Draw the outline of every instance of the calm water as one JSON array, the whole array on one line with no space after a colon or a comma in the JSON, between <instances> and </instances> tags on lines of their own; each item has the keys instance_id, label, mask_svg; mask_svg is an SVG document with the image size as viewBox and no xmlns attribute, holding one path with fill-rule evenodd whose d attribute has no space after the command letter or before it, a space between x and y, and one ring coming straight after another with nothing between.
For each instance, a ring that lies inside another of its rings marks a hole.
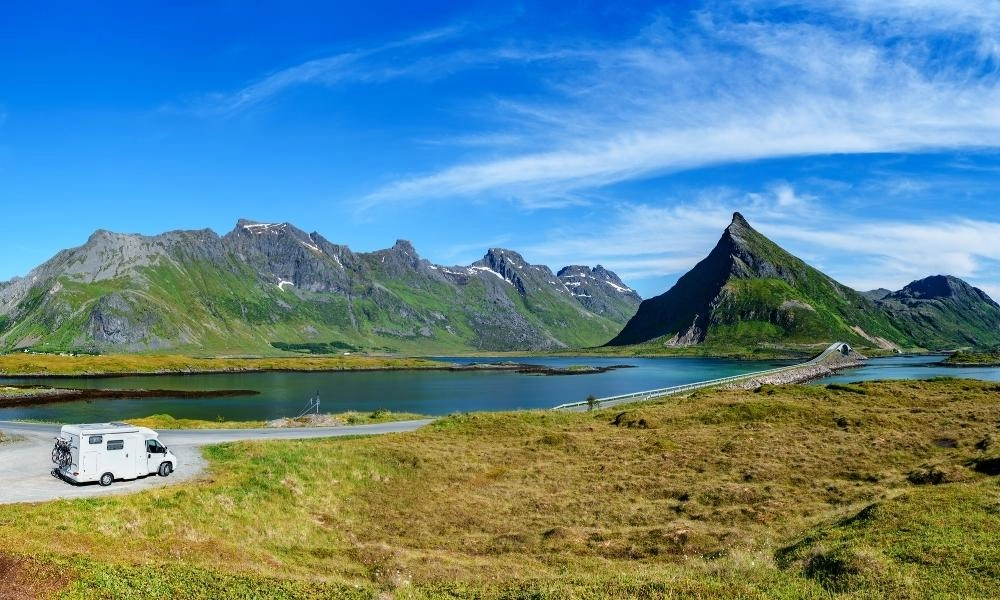
<instances>
[{"instance_id":1,"label":"calm water","mask_svg":"<svg viewBox=\"0 0 1000 600\"><path fill-rule=\"evenodd\" d=\"M20 379L0 378L0 385L14 383L36 383L60 387L188 390L231 389L258 390L260 395L217 398L157 398L80 401L16 409L0 409L0 419L38 419L71 422L118 420L165 413L178 418L249 420L269 419L300 414L310 397L319 391L322 412L387 410L435 415L466 411L548 408L562 403L585 400L589 394L601 397L710 379L781 366L780 362L764 361L744 362L720 359L666 358L655 359L570 357L542 358L478 358L444 358L455 363L514 361L558 367L587 364L598 366L625 364L635 367L596 374L561 376L544 376L497 372L398 371L378 372L272 373L193 375L83 379Z\"/></svg>"},{"instance_id":2,"label":"calm water","mask_svg":"<svg viewBox=\"0 0 1000 600\"><path fill-rule=\"evenodd\" d=\"M228 374L82 379L32 379L0 378L0 385L14 383L37 383L62 387L197 390L220 389L258 390L260 395L219 398L172 398L116 399L72 402L17 409L0 409L0 419L38 419L71 422L120 420L164 413L180 418L248 420L269 419L300 414L310 396L319 391L324 412L387 410L439 415L465 411L546 408L567 402L584 400L589 394L602 397L693 382L776 367L787 363L772 361L743 362L721 359L679 358L650 358L646 359L573 357L541 358L444 358L455 363L488 362L507 360L558 367L584 364L598 366L625 364L635 367L596 374L565 376L522 375L502 372L454 372L428 371ZM875 379L916 379L940 376L966 377L1000 381L1000 368L952 369L936 365L943 357L874 358L865 367L848 371L816 383L846 382Z\"/></svg>"},{"instance_id":3,"label":"calm water","mask_svg":"<svg viewBox=\"0 0 1000 600\"><path fill-rule=\"evenodd\" d=\"M836 382L841 383L866 380L883 379L923 379L935 377L956 377L1000 381L1000 368L993 367L973 368L953 368L938 365L945 357L941 356L902 356L868 360L864 367L845 371L817 382L822 384Z\"/></svg>"}]
</instances>

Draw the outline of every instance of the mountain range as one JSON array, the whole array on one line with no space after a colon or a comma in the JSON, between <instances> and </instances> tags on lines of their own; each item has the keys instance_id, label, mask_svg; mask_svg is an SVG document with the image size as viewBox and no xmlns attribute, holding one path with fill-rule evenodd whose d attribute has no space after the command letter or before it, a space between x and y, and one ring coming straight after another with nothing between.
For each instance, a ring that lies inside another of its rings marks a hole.
<instances>
[{"instance_id":1,"label":"mountain range","mask_svg":"<svg viewBox=\"0 0 1000 600\"><path fill-rule=\"evenodd\" d=\"M807 345L840 340L860 346L885 349L922 348L935 350L969 346L983 347L1000 344L1000 307L982 291L955 277L939 275L916 281L895 292L883 289L860 293L836 281L786 251L751 227L742 215L737 212L712 251L664 294L643 301L637 312L618 335L609 342L610 346L645 345L651 349L699 345L722 353L779 345Z\"/></svg>"},{"instance_id":2,"label":"mountain range","mask_svg":"<svg viewBox=\"0 0 1000 600\"><path fill-rule=\"evenodd\" d=\"M481 260L464 267L435 265L420 257L409 241L397 241L390 249L360 254L287 223L262 223L241 219L232 231L221 237L211 230L175 231L153 236L96 231L82 246L62 251L24 277L0 284L0 349L108 351L193 350L255 352L274 349L391 351L428 353L476 350L551 350L602 344L615 335L642 299L615 274L601 267L569 266L554 274L547 266L529 264L518 252L498 248L489 249Z\"/></svg>"},{"instance_id":3,"label":"mountain range","mask_svg":"<svg viewBox=\"0 0 1000 600\"><path fill-rule=\"evenodd\" d=\"M855 291L803 262L752 228L738 212L710 253L665 293L644 301L611 270L572 264L555 273L546 266L530 264L516 251L491 247L480 260L466 266L442 266L421 258L410 242L399 240L389 249L360 253L288 224L240 220L232 231L220 236L211 230L175 231L153 236L97 231L80 247L64 250L23 277L0 284L0 350L127 352L174 350L186 352L396 352L429 354L454 352L553 350L601 346L635 346L637 352L671 352L693 347L706 354L744 354L758 350L806 348L840 339L861 347L889 350L1000 346L1000 306L980 290L955 277L938 275L915 281L900 290Z\"/></svg>"}]
</instances>

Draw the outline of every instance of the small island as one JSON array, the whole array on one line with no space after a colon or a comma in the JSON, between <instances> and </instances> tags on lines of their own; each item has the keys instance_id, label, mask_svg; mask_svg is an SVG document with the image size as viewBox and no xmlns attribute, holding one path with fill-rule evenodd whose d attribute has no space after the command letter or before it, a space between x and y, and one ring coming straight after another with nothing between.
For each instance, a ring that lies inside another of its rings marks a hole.
<instances>
[{"instance_id":1,"label":"small island","mask_svg":"<svg viewBox=\"0 0 1000 600\"><path fill-rule=\"evenodd\" d=\"M473 363L466 365L457 365L447 369L453 371L509 371L520 374L552 376L557 375L579 375L603 373L613 370L635 367L634 366L621 364L604 366L580 365L575 365L564 367L556 367L541 365L510 362L502 362L500 363Z\"/></svg>"},{"instance_id":2,"label":"small island","mask_svg":"<svg viewBox=\"0 0 1000 600\"><path fill-rule=\"evenodd\" d=\"M1000 367L1000 347L996 347L991 350L981 351L967 351L963 350L954 353L940 363L942 366L951 367Z\"/></svg>"}]
</instances>

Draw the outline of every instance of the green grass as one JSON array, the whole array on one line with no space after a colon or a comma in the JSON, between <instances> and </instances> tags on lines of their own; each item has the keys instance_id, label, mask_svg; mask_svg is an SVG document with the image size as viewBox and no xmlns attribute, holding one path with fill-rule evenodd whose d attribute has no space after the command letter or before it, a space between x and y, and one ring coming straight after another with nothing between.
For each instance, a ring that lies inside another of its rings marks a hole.
<instances>
[{"instance_id":1,"label":"green grass","mask_svg":"<svg viewBox=\"0 0 1000 600\"><path fill-rule=\"evenodd\" d=\"M1000 348L986 351L958 351L947 357L941 364L948 366L1000 366Z\"/></svg>"},{"instance_id":2,"label":"green grass","mask_svg":"<svg viewBox=\"0 0 1000 600\"><path fill-rule=\"evenodd\" d=\"M363 356L298 357L276 358L201 358L178 355L120 354L67 356L46 354L14 353L0 356L0 374L8 376L70 376L140 374L165 374L211 372L356 370L441 368L448 365L424 359Z\"/></svg>"},{"instance_id":3,"label":"green grass","mask_svg":"<svg viewBox=\"0 0 1000 600\"><path fill-rule=\"evenodd\" d=\"M203 480L130 495L0 507L0 554L44 565L67 565L66 598L161 596L230 597L256 589L259 597L556 598L820 598L927 597L994 597L1000 594L996 533L1000 528L1000 486L994 473L1000 451L993 441L1000 418L1000 384L945 379L824 386L765 387L757 392L715 390L638 406L577 413L542 411L453 415L414 433L365 438L233 443L205 449L211 470ZM944 474L939 485L914 485L910 474L923 468Z\"/></svg>"},{"instance_id":4,"label":"green grass","mask_svg":"<svg viewBox=\"0 0 1000 600\"><path fill-rule=\"evenodd\" d=\"M38 394L40 390L48 390L52 388L17 387L0 386L0 398L30 398Z\"/></svg>"},{"instance_id":5,"label":"green grass","mask_svg":"<svg viewBox=\"0 0 1000 600\"><path fill-rule=\"evenodd\" d=\"M177 419L168 414L157 414L146 417L128 420L130 424L157 429L242 429L267 427L267 421L240 421L181 419ZM423 419L428 416L411 413L392 412L385 410L376 410L371 412L351 411L333 414L325 414L321 416L331 425L357 425ZM310 422L309 418L303 417L292 420L300 425L307 426Z\"/></svg>"}]
</instances>

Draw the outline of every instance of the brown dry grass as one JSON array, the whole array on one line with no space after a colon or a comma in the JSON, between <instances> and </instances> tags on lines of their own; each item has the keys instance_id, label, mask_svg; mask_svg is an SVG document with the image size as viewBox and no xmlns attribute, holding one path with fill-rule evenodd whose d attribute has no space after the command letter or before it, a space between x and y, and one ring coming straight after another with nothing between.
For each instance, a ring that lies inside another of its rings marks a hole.
<instances>
[{"instance_id":1,"label":"brown dry grass","mask_svg":"<svg viewBox=\"0 0 1000 600\"><path fill-rule=\"evenodd\" d=\"M271 371L375 370L388 369L439 368L446 365L419 358L396 358L352 355L348 356L269 358L201 358L178 355L89 355L69 356L23 353L0 355L0 375L11 376L76 376L218 372Z\"/></svg>"}]
</instances>

